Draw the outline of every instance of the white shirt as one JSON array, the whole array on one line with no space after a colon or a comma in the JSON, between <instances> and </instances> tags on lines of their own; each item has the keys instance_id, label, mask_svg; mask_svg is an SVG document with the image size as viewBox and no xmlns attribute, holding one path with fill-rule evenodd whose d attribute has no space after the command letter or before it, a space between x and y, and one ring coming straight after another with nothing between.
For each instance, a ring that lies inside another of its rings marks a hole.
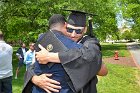
<instances>
[{"instance_id":1,"label":"white shirt","mask_svg":"<svg viewBox=\"0 0 140 93\"><path fill-rule=\"evenodd\" d=\"M12 58L13 50L12 46L8 45L10 44L5 43L5 41L0 41L0 79L2 79L13 75L12 68Z\"/></svg>"},{"instance_id":2,"label":"white shirt","mask_svg":"<svg viewBox=\"0 0 140 93\"><path fill-rule=\"evenodd\" d=\"M25 48L22 48L23 55L25 56L26 53Z\"/></svg>"}]
</instances>

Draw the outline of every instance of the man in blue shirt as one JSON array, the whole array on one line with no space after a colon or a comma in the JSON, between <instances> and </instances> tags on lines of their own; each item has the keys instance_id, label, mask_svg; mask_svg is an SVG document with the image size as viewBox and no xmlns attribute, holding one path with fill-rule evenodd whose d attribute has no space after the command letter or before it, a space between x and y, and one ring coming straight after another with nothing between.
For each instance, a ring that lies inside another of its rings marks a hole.
<instances>
[{"instance_id":1,"label":"man in blue shirt","mask_svg":"<svg viewBox=\"0 0 140 93\"><path fill-rule=\"evenodd\" d=\"M34 43L30 42L32 43L29 43L29 50L25 53L24 60L24 64L26 64L26 72L29 67L30 66L34 64L35 62L35 54Z\"/></svg>"}]
</instances>

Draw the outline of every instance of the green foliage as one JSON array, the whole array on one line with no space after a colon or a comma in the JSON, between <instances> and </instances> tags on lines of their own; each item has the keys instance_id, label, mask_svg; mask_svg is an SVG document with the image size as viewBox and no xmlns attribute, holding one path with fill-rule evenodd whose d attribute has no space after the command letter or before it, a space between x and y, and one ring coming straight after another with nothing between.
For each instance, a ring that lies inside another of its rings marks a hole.
<instances>
[{"instance_id":1,"label":"green foliage","mask_svg":"<svg viewBox=\"0 0 140 93\"><path fill-rule=\"evenodd\" d=\"M132 31L135 33L140 33L140 17L139 19L140 14L139 9L140 11L140 4L139 0L89 0L1 0L0 3L0 30L1 28L5 35L5 40L12 43L23 41L27 42L27 43L31 41L36 41L38 34L44 32L48 30L48 20L52 14L58 13L62 14L67 17L69 13L69 12L64 11L61 9L73 9L85 11L95 14L99 15L97 16L93 16L93 22L94 28L93 30L94 32L100 40L105 40L107 35L112 35L113 39L119 39L118 29L116 23L117 22L116 18L116 14L121 10L123 11L123 15L126 20L132 19L134 23ZM136 37L140 38L140 34L137 34ZM119 3L120 3L119 7L117 7L118 2Z\"/></svg>"},{"instance_id":2,"label":"green foliage","mask_svg":"<svg viewBox=\"0 0 140 93\"><path fill-rule=\"evenodd\" d=\"M98 14L98 16L93 19L94 23L97 24L97 28L96 28L95 32L98 36L103 37L105 38L104 34L101 33L105 33L108 31L112 33L113 34L116 28L115 13L114 9L113 11L114 3L109 0L104 1L100 0L94 0L96 1L90 0L88 0L88 2L84 0L68 0L68 2L66 2L67 0L43 0L22 0L18 1L12 0L8 0L6 1L1 2L0 11L1 16L0 22L1 20L0 27L4 32L6 41L7 40L13 42L23 41L28 42L37 39L39 33L44 32L48 29L48 20L52 14L56 13L60 13L64 15L67 15L68 12L65 12L60 9L73 9L85 11Z\"/></svg>"},{"instance_id":3,"label":"green foliage","mask_svg":"<svg viewBox=\"0 0 140 93\"><path fill-rule=\"evenodd\" d=\"M58 7L57 4L60 1L50 0L38 0L40 1L32 0L27 0L15 1L11 0L7 2L1 2L0 11L1 9L0 15L1 13L1 20L0 18L1 24L0 22L0 27L3 31L4 32L6 41L8 40L10 42L15 42L22 41L26 42L35 41L37 38L39 33L44 32L48 29L48 20L51 15L57 11L59 14L60 12L60 8L66 4L64 3L61 5L60 3Z\"/></svg>"},{"instance_id":4,"label":"green foliage","mask_svg":"<svg viewBox=\"0 0 140 93\"><path fill-rule=\"evenodd\" d=\"M134 38L136 38L140 39L140 33L139 35L140 31L139 28L140 30L140 10L139 12L140 8L140 1L138 0L121 0L122 2L122 8L124 19L126 19L129 23L130 20L128 19L132 19L133 23L134 21L134 26L133 24L132 29L133 33L138 34L134 36L136 37Z\"/></svg>"},{"instance_id":5,"label":"green foliage","mask_svg":"<svg viewBox=\"0 0 140 93\"><path fill-rule=\"evenodd\" d=\"M121 36L121 38L127 40L132 41L133 37L134 37L134 33L131 31L128 30L124 32Z\"/></svg>"}]
</instances>

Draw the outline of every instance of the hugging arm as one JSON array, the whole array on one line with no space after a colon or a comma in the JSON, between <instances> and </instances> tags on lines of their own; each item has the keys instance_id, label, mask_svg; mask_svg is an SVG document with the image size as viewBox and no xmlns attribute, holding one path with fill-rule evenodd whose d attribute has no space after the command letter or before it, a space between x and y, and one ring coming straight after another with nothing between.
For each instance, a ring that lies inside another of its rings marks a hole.
<instances>
[{"instance_id":1,"label":"hugging arm","mask_svg":"<svg viewBox=\"0 0 140 93\"><path fill-rule=\"evenodd\" d=\"M32 89L33 85L39 86L39 87L43 89L48 93L55 92L59 92L60 87L61 89L60 83L56 81L49 78L51 75L52 74L46 74L48 73L37 76L34 72L34 66L30 66L28 70L26 71L24 79L24 86L22 92L23 93L32 93Z\"/></svg>"}]
</instances>

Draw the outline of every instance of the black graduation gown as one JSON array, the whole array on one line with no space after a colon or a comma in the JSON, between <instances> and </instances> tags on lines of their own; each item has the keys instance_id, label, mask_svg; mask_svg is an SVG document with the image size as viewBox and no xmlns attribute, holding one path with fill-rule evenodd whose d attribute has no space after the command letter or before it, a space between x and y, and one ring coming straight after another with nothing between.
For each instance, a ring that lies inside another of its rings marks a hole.
<instances>
[{"instance_id":1,"label":"black graduation gown","mask_svg":"<svg viewBox=\"0 0 140 93\"><path fill-rule=\"evenodd\" d=\"M96 89L97 77L96 78L97 73L100 69L102 62L102 57L98 41L97 42L96 38L91 38L87 40L86 40L84 44L84 47L78 50L76 49L71 49L65 52L61 52L59 53L59 57L63 66L65 70L69 76L76 91L77 92L81 90L82 88L82 93L96 93Z\"/></svg>"},{"instance_id":2,"label":"black graduation gown","mask_svg":"<svg viewBox=\"0 0 140 93\"><path fill-rule=\"evenodd\" d=\"M100 49L98 45L99 44L97 40L94 38L90 38L84 42L84 47L80 49L71 49L67 51L61 52L59 53L59 57L63 66L69 77L71 81L67 83L74 89L71 89L76 91L76 93L78 93L82 88L82 93L96 93L96 87L97 79L96 75L100 68L102 63L102 57ZM22 93L31 93L26 91L32 88L28 88L33 85L32 84L30 80L34 74L33 70L32 69L34 68L30 68L26 73L25 77L25 81Z\"/></svg>"}]
</instances>

